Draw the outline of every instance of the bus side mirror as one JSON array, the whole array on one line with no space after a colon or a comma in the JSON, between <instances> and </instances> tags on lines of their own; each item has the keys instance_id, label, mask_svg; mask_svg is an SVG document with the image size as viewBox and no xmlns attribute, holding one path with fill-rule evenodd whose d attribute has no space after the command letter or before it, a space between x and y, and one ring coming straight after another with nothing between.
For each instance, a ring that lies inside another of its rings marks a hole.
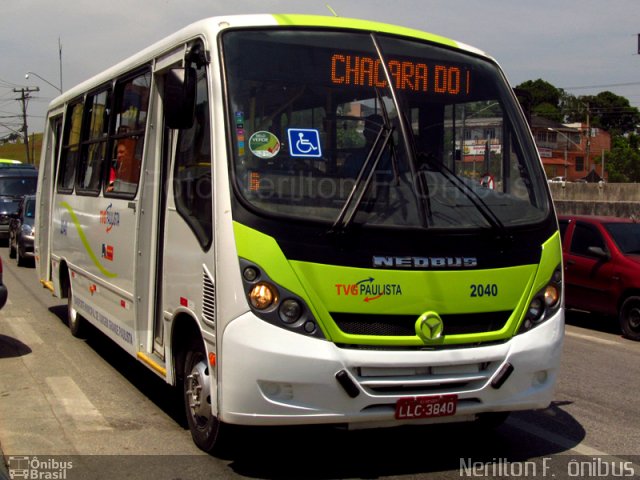
<instances>
[{"instance_id":1,"label":"bus side mirror","mask_svg":"<svg viewBox=\"0 0 640 480\"><path fill-rule=\"evenodd\" d=\"M173 129L185 129L190 128L193 124L195 115L196 93L196 73L194 68L187 67L185 68L174 68L168 71L164 76L164 87L162 96L164 109L165 122L167 127Z\"/></svg>"}]
</instances>

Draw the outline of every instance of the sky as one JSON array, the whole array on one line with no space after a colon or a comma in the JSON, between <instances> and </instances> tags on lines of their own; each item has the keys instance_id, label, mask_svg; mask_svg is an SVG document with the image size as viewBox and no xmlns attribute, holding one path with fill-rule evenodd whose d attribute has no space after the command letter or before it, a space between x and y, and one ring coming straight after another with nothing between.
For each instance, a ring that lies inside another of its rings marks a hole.
<instances>
[{"instance_id":1,"label":"sky","mask_svg":"<svg viewBox=\"0 0 640 480\"><path fill-rule=\"evenodd\" d=\"M88 0L0 0L0 59L0 140L22 126L22 104L15 89L40 87L38 92L31 92L27 106L28 132L42 132L47 105L57 95L62 68L62 88L66 90L194 21L211 16L248 13L292 13L333 15L328 6L340 16L385 22L427 31L463 42L483 50L498 61L512 86L531 80L541 79L574 95L593 95L607 90L628 99L632 106L640 107L640 59L637 36L640 31L640 0L538 0L534 2L521 0Z\"/></svg>"}]
</instances>

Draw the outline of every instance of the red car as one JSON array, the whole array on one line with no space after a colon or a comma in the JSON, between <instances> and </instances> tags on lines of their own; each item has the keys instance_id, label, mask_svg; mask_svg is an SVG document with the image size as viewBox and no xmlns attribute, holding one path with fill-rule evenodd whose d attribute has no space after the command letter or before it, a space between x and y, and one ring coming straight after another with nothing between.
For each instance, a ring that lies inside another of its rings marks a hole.
<instances>
[{"instance_id":1,"label":"red car","mask_svg":"<svg viewBox=\"0 0 640 480\"><path fill-rule=\"evenodd\" d=\"M640 340L640 224L626 218L578 215L559 215L559 222L563 245L565 296L565 307L588 311L609 316L617 316L624 336L634 340Z\"/></svg>"}]
</instances>

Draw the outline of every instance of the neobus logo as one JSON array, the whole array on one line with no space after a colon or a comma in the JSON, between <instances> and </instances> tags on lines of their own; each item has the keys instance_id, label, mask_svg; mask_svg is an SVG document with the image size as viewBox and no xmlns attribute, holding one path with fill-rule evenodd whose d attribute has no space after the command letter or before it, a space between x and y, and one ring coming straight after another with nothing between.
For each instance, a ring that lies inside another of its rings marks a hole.
<instances>
[{"instance_id":1,"label":"neobus logo","mask_svg":"<svg viewBox=\"0 0 640 480\"><path fill-rule=\"evenodd\" d=\"M104 210L100 210L100 224L107 225L106 232L110 232L113 226L118 226L120 222L120 214L116 211L112 211L112 204L110 203L108 207Z\"/></svg>"},{"instance_id":2,"label":"neobus logo","mask_svg":"<svg viewBox=\"0 0 640 480\"><path fill-rule=\"evenodd\" d=\"M380 283L375 283L375 278L371 277L355 283L347 284L335 284L337 296L345 296L360 297L366 303L379 299L383 296L393 296L402 295L402 290L400 284Z\"/></svg>"},{"instance_id":3,"label":"neobus logo","mask_svg":"<svg viewBox=\"0 0 640 480\"><path fill-rule=\"evenodd\" d=\"M406 256L373 256L373 266L377 268L395 268L414 269L437 268L472 268L478 266L477 257L428 257Z\"/></svg>"}]
</instances>

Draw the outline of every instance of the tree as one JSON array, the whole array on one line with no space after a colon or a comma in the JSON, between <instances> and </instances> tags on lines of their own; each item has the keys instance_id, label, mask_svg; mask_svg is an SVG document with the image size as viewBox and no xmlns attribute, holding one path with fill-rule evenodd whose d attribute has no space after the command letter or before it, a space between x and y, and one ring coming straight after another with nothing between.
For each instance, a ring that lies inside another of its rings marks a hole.
<instances>
[{"instance_id":1,"label":"tree","mask_svg":"<svg viewBox=\"0 0 640 480\"><path fill-rule=\"evenodd\" d=\"M620 136L619 135L612 138L612 147L611 151L605 154L606 167L609 182L640 182L640 136L631 133L628 137Z\"/></svg>"},{"instance_id":2,"label":"tree","mask_svg":"<svg viewBox=\"0 0 640 480\"><path fill-rule=\"evenodd\" d=\"M562 94L562 90L558 89L549 83L541 79L533 80L529 80L522 83L515 88L522 90L528 93L531 101L531 109L532 113L541 117L556 121L563 121L562 114L559 108L560 100Z\"/></svg>"},{"instance_id":3,"label":"tree","mask_svg":"<svg viewBox=\"0 0 640 480\"><path fill-rule=\"evenodd\" d=\"M587 119L587 104L583 102L582 97L577 97L566 92L562 91L559 108L562 113L564 123L570 123L579 122L584 123Z\"/></svg>"},{"instance_id":4,"label":"tree","mask_svg":"<svg viewBox=\"0 0 640 480\"><path fill-rule=\"evenodd\" d=\"M640 113L636 107L631 107L628 100L609 91L605 91L593 96L588 96L580 97L581 101L588 106L590 117L590 124L594 126L602 128L613 135L618 134L622 134L634 131L637 124L640 123Z\"/></svg>"}]
</instances>

